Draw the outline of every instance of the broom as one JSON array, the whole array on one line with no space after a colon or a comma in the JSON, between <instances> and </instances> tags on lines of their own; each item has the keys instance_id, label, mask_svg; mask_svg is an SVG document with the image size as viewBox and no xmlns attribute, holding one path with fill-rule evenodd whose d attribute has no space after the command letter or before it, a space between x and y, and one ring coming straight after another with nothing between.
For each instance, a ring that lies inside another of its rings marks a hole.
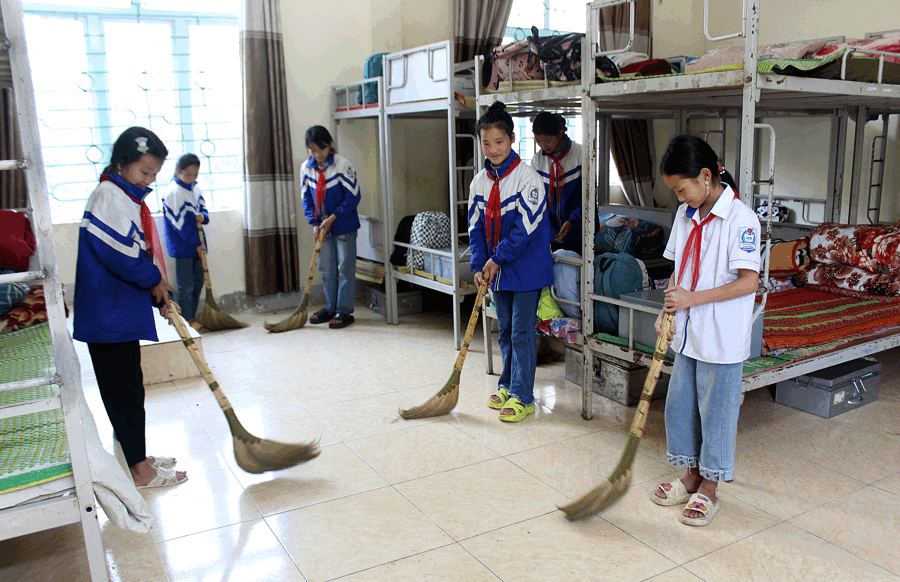
<instances>
[{"instance_id":1,"label":"broom","mask_svg":"<svg viewBox=\"0 0 900 582\"><path fill-rule=\"evenodd\" d=\"M229 401L219 386L198 348L189 334L186 324L173 305L168 295L164 300L170 317L180 336L214 395L225 416L232 434L234 454L238 466L246 472L256 474L289 468L317 457L320 453L317 440L302 444L288 444L259 438L251 434L243 427Z\"/></svg>"},{"instance_id":2,"label":"broom","mask_svg":"<svg viewBox=\"0 0 900 582\"><path fill-rule=\"evenodd\" d=\"M200 313L195 315L195 323L207 328L211 331L215 331L227 329L238 329L247 327L248 324L240 321L229 315L219 308L214 299L206 254L206 241L205 234L198 220L197 228L203 243L203 247L199 252L204 274L204 282L206 289L205 303Z\"/></svg>"},{"instance_id":3,"label":"broom","mask_svg":"<svg viewBox=\"0 0 900 582\"><path fill-rule=\"evenodd\" d=\"M488 282L479 288L464 339L450 377L440 391L423 404L412 408L399 410L399 414L405 419L415 419L433 417L444 415L454 408L458 402L460 378L462 368L473 333L481 310L483 298L488 288Z\"/></svg>"},{"instance_id":4,"label":"broom","mask_svg":"<svg viewBox=\"0 0 900 582\"><path fill-rule=\"evenodd\" d=\"M264 321L264 326L266 330L276 333L298 329L306 324L308 317L307 307L309 302L311 286L314 275L318 257L323 241L324 235L317 237L308 276L303 295L300 304L292 314L278 323L272 324Z\"/></svg>"},{"instance_id":5,"label":"broom","mask_svg":"<svg viewBox=\"0 0 900 582\"><path fill-rule=\"evenodd\" d=\"M667 337L674 320L674 313L665 313L661 326L661 332L658 336L654 355L644 385L641 397L624 451L618 464L607 480L578 500L567 506L559 507L570 521L580 520L600 512L611 506L623 496L629 487L632 476L631 469L643 431L652 395L657 383L668 346Z\"/></svg>"}]
</instances>

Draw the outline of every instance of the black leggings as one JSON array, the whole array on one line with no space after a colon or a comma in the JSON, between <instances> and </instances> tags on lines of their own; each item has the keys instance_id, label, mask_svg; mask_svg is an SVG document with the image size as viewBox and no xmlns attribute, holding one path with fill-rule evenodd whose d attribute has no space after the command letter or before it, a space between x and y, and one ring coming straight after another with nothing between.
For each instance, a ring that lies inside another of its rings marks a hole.
<instances>
[{"instance_id":1,"label":"black leggings","mask_svg":"<svg viewBox=\"0 0 900 582\"><path fill-rule=\"evenodd\" d=\"M145 423L146 417L144 406L145 390L144 392L139 340L119 343L89 343L88 345L101 397L117 439L120 444L129 468L146 459Z\"/></svg>"}]
</instances>

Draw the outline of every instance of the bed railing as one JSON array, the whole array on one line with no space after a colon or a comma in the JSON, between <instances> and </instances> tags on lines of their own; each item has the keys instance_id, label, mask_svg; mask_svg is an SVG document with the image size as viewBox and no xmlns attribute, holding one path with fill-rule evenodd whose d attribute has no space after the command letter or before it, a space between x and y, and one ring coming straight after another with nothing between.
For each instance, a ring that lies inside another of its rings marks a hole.
<instances>
[{"instance_id":1,"label":"bed railing","mask_svg":"<svg viewBox=\"0 0 900 582\"><path fill-rule=\"evenodd\" d=\"M592 60L599 56L618 54L630 51L634 45L635 33L635 13L636 11L635 0L596 0L587 6L588 14L588 19L591 24L591 28L590 59ZM628 4L630 10L629 21L629 36L627 44L623 48L604 51L600 51L599 44L600 33L599 20L600 10L611 7L624 4Z\"/></svg>"},{"instance_id":2,"label":"bed railing","mask_svg":"<svg viewBox=\"0 0 900 582\"><path fill-rule=\"evenodd\" d=\"M707 40L715 42L745 36L746 25L747 21L746 14L746 0L743 0L742 7L742 23L741 30L736 33L732 33L716 37L711 36L709 29L710 0L704 0L704 33Z\"/></svg>"}]
</instances>

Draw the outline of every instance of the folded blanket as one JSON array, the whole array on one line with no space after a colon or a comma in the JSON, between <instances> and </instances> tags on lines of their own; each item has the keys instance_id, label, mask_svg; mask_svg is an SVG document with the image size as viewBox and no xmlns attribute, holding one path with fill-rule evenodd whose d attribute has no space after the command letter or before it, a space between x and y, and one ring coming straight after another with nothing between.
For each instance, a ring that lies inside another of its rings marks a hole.
<instances>
[{"instance_id":1,"label":"folded blanket","mask_svg":"<svg viewBox=\"0 0 900 582\"><path fill-rule=\"evenodd\" d=\"M796 60L806 58L814 54L826 45L826 41L818 40L801 43L780 43L759 47L759 59ZM702 56L686 65L686 72L694 72L712 69L720 67L742 63L744 58L744 46L722 46L713 49Z\"/></svg>"},{"instance_id":2,"label":"folded blanket","mask_svg":"<svg viewBox=\"0 0 900 582\"><path fill-rule=\"evenodd\" d=\"M900 228L892 226L849 225L826 222L819 225L810 237L810 254L813 261L820 263L851 266L873 273L900 276ZM843 273L836 273L834 275L849 276L849 272Z\"/></svg>"}]
</instances>

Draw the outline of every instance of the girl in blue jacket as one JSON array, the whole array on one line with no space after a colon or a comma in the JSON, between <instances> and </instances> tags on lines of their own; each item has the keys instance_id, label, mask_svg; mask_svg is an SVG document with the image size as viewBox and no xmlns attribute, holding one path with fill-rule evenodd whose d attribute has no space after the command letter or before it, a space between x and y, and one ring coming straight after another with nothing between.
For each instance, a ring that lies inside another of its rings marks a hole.
<instances>
[{"instance_id":1,"label":"girl in blue jacket","mask_svg":"<svg viewBox=\"0 0 900 582\"><path fill-rule=\"evenodd\" d=\"M581 145L571 140L566 133L566 122L562 115L545 112L538 113L533 122L533 134L540 151L536 153L532 161L532 167L537 171L548 194L548 216L551 234L551 246L553 250L564 249L582 253L581 233L582 225L582 152Z\"/></svg>"},{"instance_id":2,"label":"girl in blue jacket","mask_svg":"<svg viewBox=\"0 0 900 582\"><path fill-rule=\"evenodd\" d=\"M209 217L204 198L196 182L200 167L200 160L194 153L186 153L178 159L174 176L163 202L163 212L165 220L166 247L169 255L175 259L176 267L177 298L183 317L193 324L203 284L203 274L202 263L199 254L203 246L199 231L199 225L209 223Z\"/></svg>"},{"instance_id":3,"label":"girl in blue jacket","mask_svg":"<svg viewBox=\"0 0 900 582\"><path fill-rule=\"evenodd\" d=\"M87 343L103 403L135 483L139 487L158 487L178 484L188 479L185 472L172 470L176 459L146 456L144 393L139 340L158 341L152 308L157 305L165 318L169 316L163 302L169 291L168 283L159 266L163 259L149 210L144 201L168 152L156 133L141 127L131 127L123 132L115 142L110 161L88 201L80 227L74 299L73 338Z\"/></svg>"},{"instance_id":4,"label":"girl in blue jacket","mask_svg":"<svg viewBox=\"0 0 900 582\"><path fill-rule=\"evenodd\" d=\"M360 223L357 212L360 199L360 191L356 173L348 160L336 154L334 150L332 137L326 128L312 125L306 132L305 141L310 157L301 170L301 193L306 219L313 226L316 239L323 237L318 263L327 303L325 307L312 315L308 320L313 324L329 322L329 328L336 329L346 327L355 321L352 314L354 308L355 288L356 240Z\"/></svg>"},{"instance_id":5,"label":"girl in blue jacket","mask_svg":"<svg viewBox=\"0 0 900 582\"><path fill-rule=\"evenodd\" d=\"M477 285L490 283L499 323L499 341L503 364L497 392L489 397L488 407L499 410L500 421L519 422L535 411L533 389L536 364L536 341L535 336L536 314L542 288L554 284L545 188L535 170L523 163L511 147L515 139L512 119L501 102L495 102L478 121L476 127L485 156L484 169L477 174L471 183L468 209L470 245L472 252L471 264Z\"/></svg>"}]
</instances>

